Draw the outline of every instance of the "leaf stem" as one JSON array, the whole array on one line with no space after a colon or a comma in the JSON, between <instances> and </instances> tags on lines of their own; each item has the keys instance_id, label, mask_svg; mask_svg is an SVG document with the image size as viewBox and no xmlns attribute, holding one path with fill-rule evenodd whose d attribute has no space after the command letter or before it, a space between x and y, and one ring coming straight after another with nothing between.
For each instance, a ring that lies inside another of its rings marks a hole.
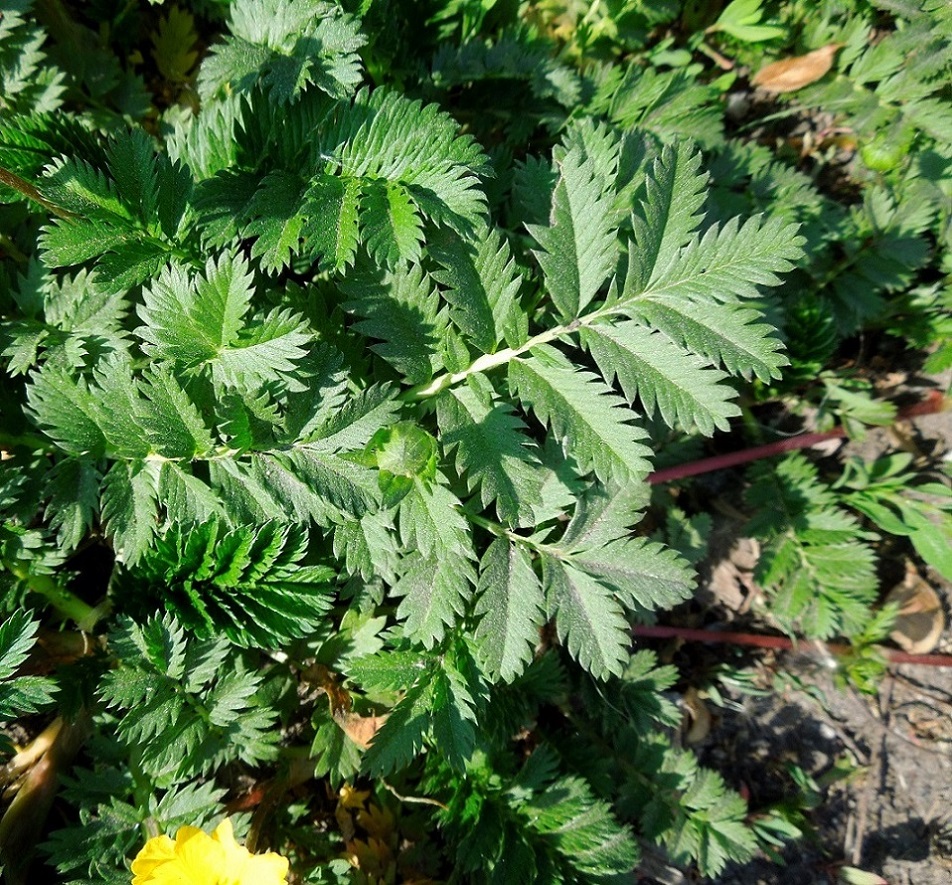
<instances>
[{"instance_id":1,"label":"leaf stem","mask_svg":"<svg viewBox=\"0 0 952 885\"><path fill-rule=\"evenodd\" d=\"M31 591L45 598L60 615L75 622L81 631L90 632L94 629L95 625L108 611L109 607L107 602L93 608L50 576L33 574L21 563L8 563L4 565L15 577L25 582Z\"/></svg>"},{"instance_id":2,"label":"leaf stem","mask_svg":"<svg viewBox=\"0 0 952 885\"><path fill-rule=\"evenodd\" d=\"M524 344L516 348L506 348L495 353L480 356L464 370L454 373L444 373L426 384L417 385L404 393L401 398L409 402L417 401L434 396L463 381L471 375L487 371L509 362L536 347L577 331L584 325L588 325L596 319L610 312L604 308L586 316L544 331L527 340Z\"/></svg>"},{"instance_id":3,"label":"leaf stem","mask_svg":"<svg viewBox=\"0 0 952 885\"><path fill-rule=\"evenodd\" d=\"M64 209L47 200L34 185L7 169L0 167L0 183L5 185L17 191L29 199L41 205L46 209L62 219L69 220L77 219L81 216Z\"/></svg>"}]
</instances>

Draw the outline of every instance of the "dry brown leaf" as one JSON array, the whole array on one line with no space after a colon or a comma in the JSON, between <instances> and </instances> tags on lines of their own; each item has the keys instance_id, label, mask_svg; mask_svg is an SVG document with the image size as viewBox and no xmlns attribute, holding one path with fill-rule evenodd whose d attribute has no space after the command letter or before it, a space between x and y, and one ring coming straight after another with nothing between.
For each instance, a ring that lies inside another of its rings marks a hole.
<instances>
[{"instance_id":1,"label":"dry brown leaf","mask_svg":"<svg viewBox=\"0 0 952 885\"><path fill-rule=\"evenodd\" d=\"M387 715L363 717L349 712L339 715L335 715L335 720L351 741L363 749L368 749L376 733L386 720Z\"/></svg>"},{"instance_id":2,"label":"dry brown leaf","mask_svg":"<svg viewBox=\"0 0 952 885\"><path fill-rule=\"evenodd\" d=\"M695 687L689 687L683 697L683 703L686 709L687 715L691 723L684 736L685 744L694 745L704 740L710 732L712 720L711 714Z\"/></svg>"},{"instance_id":3,"label":"dry brown leaf","mask_svg":"<svg viewBox=\"0 0 952 885\"><path fill-rule=\"evenodd\" d=\"M932 587L913 571L909 571L904 580L890 591L886 598L886 603L894 603L900 607L890 638L905 651L912 654L925 654L931 652L936 646L945 628L945 618L940 599Z\"/></svg>"},{"instance_id":4,"label":"dry brown leaf","mask_svg":"<svg viewBox=\"0 0 952 885\"><path fill-rule=\"evenodd\" d=\"M804 55L788 58L767 65L759 70L751 80L752 84L770 93L784 93L796 91L822 78L831 69L836 52L844 45L840 43L832 43Z\"/></svg>"}]
</instances>

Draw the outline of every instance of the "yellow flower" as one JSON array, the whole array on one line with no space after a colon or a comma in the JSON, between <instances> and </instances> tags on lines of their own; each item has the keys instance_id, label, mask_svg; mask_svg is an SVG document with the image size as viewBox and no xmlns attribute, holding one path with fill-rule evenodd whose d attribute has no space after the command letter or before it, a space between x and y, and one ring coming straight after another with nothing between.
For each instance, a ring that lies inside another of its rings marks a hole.
<instances>
[{"instance_id":1,"label":"yellow flower","mask_svg":"<svg viewBox=\"0 0 952 885\"><path fill-rule=\"evenodd\" d=\"M149 839L132 863L133 885L285 885L290 863L287 859L273 852L254 856L234 839L231 821L225 818L211 836L196 827L186 826L179 829L174 841L166 834Z\"/></svg>"}]
</instances>

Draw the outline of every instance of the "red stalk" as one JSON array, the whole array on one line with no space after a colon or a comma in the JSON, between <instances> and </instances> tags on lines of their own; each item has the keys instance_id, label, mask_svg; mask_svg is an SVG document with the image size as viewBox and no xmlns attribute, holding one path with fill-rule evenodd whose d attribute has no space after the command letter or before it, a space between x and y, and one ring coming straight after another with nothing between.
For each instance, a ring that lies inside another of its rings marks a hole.
<instances>
[{"instance_id":1,"label":"red stalk","mask_svg":"<svg viewBox=\"0 0 952 885\"><path fill-rule=\"evenodd\" d=\"M808 652L815 645L809 640L797 641L785 636L766 635L665 626L637 625L633 629L634 635L649 638L677 638L685 641L715 643L724 643L782 650L792 650L801 649ZM932 654L913 654L894 649L880 648L889 663L898 664L914 664L938 667L952 667L952 655ZM824 644L823 649L837 655L845 655L851 651L851 647L844 644Z\"/></svg>"},{"instance_id":2,"label":"red stalk","mask_svg":"<svg viewBox=\"0 0 952 885\"><path fill-rule=\"evenodd\" d=\"M649 484L664 483L731 467L794 450L811 447L827 440L839 438L845 436L845 429L841 426L826 432L805 433L764 445L702 459L687 464L675 466L656 471L648 476ZM941 412L947 405L945 396L937 390L931 390L923 401L898 411L897 420L901 420Z\"/></svg>"}]
</instances>

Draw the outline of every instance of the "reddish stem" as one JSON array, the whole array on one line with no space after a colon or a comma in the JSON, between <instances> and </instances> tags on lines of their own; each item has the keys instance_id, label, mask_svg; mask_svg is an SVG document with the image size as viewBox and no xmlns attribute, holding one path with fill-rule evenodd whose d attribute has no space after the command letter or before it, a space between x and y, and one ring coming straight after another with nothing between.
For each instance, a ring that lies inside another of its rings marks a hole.
<instances>
[{"instance_id":1,"label":"reddish stem","mask_svg":"<svg viewBox=\"0 0 952 885\"><path fill-rule=\"evenodd\" d=\"M784 636L778 636L664 626L636 625L633 629L634 635L649 638L675 638L687 641L715 643L724 643L782 650L802 649L808 651L815 646L810 640L796 641ZM894 649L879 648L889 663L900 664L914 664L938 667L952 667L952 655L930 654L913 654ZM837 655L844 655L853 651L850 646L843 644L824 644L823 649Z\"/></svg>"},{"instance_id":2,"label":"reddish stem","mask_svg":"<svg viewBox=\"0 0 952 885\"><path fill-rule=\"evenodd\" d=\"M842 438L845 434L845 429L841 426L826 432L805 433L764 445L715 456L688 463L659 470L649 475L648 482L652 484L659 484L731 467L794 450L810 447L831 439ZM898 420L941 412L947 405L945 396L937 390L931 390L923 401L900 410L897 415Z\"/></svg>"}]
</instances>

